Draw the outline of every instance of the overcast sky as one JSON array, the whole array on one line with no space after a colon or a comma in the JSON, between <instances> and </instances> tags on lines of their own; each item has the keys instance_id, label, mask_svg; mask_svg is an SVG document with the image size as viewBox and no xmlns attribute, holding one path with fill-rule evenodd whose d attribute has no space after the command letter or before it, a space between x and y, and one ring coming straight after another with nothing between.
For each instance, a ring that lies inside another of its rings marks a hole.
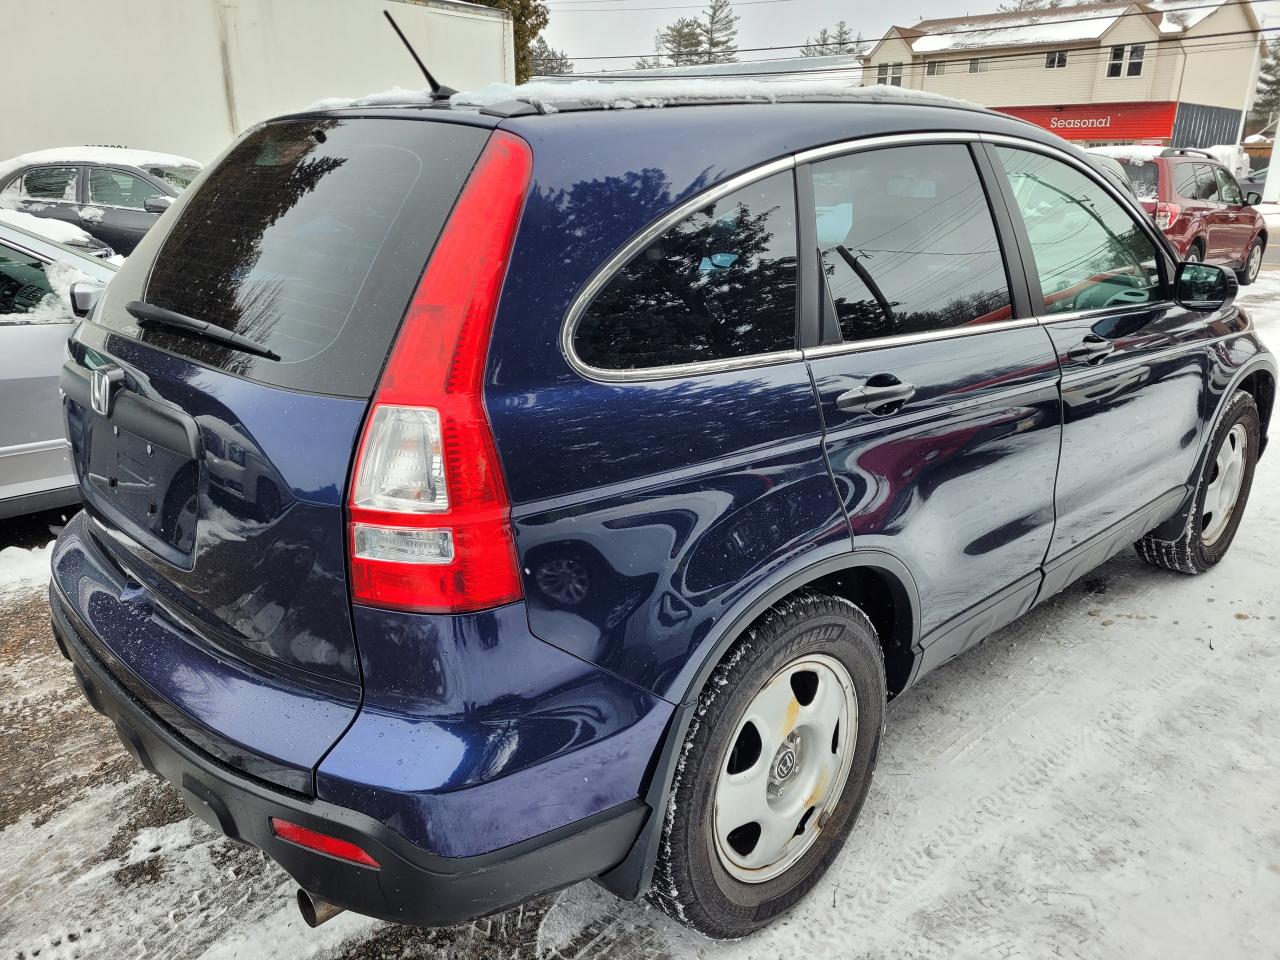
<instances>
[{"instance_id":1,"label":"overcast sky","mask_svg":"<svg viewBox=\"0 0 1280 960\"><path fill-rule=\"evenodd\" d=\"M739 16L738 47L743 48L797 44L843 18L854 32L876 40L893 24L908 26L922 19L994 12L1001 0L856 0L848 4L822 0L736 0L734 7ZM634 57L652 52L654 32L680 16L696 16L704 5L692 0L547 0L552 15L546 33L549 42L573 58L578 71L631 67ZM1260 19L1265 15L1269 26L1280 20L1280 0L1254 0ZM798 49L740 53L740 60L798 55ZM613 55L623 59L589 59Z\"/></svg>"}]
</instances>

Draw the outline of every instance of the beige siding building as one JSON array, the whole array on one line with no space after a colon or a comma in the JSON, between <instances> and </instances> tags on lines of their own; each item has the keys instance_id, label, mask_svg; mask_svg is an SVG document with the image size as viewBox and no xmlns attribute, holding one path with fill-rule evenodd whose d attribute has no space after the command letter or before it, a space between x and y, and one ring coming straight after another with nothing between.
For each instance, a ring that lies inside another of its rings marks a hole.
<instances>
[{"instance_id":1,"label":"beige siding building","mask_svg":"<svg viewBox=\"0 0 1280 960\"><path fill-rule=\"evenodd\" d=\"M865 82L890 84L945 94L999 109L1035 122L1069 139L1093 143L1150 143L1197 147L1237 142L1253 93L1265 49L1251 5L1239 0L1153 0L1146 3L1098 3L1025 13L928 20L909 27L892 27L866 57Z\"/></svg>"}]
</instances>

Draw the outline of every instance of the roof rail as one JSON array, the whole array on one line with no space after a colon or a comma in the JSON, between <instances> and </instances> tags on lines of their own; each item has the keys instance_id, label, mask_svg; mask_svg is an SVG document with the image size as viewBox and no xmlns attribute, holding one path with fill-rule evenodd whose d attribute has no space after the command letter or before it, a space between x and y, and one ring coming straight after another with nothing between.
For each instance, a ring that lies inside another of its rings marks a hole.
<instances>
[{"instance_id":1,"label":"roof rail","mask_svg":"<svg viewBox=\"0 0 1280 960\"><path fill-rule=\"evenodd\" d=\"M1213 155L1204 150L1193 148L1177 148L1171 147L1162 151L1160 157L1189 156L1198 156L1210 159L1214 159Z\"/></svg>"}]
</instances>

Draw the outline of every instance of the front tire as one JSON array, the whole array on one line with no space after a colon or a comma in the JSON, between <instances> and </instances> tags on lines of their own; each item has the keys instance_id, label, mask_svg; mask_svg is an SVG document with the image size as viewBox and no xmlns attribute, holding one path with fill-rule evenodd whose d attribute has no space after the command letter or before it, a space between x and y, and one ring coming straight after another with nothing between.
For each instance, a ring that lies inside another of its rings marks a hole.
<instances>
[{"instance_id":1,"label":"front tire","mask_svg":"<svg viewBox=\"0 0 1280 960\"><path fill-rule=\"evenodd\" d=\"M1237 391L1230 399L1207 448L1209 453L1201 467L1194 496L1181 530L1174 539L1162 539L1150 533L1135 544L1138 555L1149 564L1187 574L1203 573L1222 560L1234 539L1247 503L1260 447L1261 427L1259 413L1253 397L1243 391Z\"/></svg>"},{"instance_id":2,"label":"front tire","mask_svg":"<svg viewBox=\"0 0 1280 960\"><path fill-rule=\"evenodd\" d=\"M875 630L864 613L847 599L804 593L769 611L733 646L705 686L686 737L672 783L650 900L672 917L710 938L733 939L745 936L786 911L811 890L840 851L869 790L883 727L886 690L882 653Z\"/></svg>"}]
</instances>

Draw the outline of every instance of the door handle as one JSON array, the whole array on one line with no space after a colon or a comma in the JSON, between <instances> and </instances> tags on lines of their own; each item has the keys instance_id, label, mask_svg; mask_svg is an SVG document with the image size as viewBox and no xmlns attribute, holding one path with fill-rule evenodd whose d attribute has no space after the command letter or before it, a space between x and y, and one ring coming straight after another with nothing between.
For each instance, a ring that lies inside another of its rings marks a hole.
<instances>
[{"instance_id":1,"label":"door handle","mask_svg":"<svg viewBox=\"0 0 1280 960\"><path fill-rule=\"evenodd\" d=\"M913 397L916 391L914 385L902 381L890 374L877 374L867 380L864 384L846 391L836 398L836 409L845 412L869 412L874 415L881 416L894 412Z\"/></svg>"},{"instance_id":2,"label":"door handle","mask_svg":"<svg viewBox=\"0 0 1280 960\"><path fill-rule=\"evenodd\" d=\"M1085 336L1081 342L1067 351L1068 358L1075 360L1082 360L1088 363L1096 363L1115 351L1115 344L1110 340L1095 334L1090 334Z\"/></svg>"}]
</instances>

